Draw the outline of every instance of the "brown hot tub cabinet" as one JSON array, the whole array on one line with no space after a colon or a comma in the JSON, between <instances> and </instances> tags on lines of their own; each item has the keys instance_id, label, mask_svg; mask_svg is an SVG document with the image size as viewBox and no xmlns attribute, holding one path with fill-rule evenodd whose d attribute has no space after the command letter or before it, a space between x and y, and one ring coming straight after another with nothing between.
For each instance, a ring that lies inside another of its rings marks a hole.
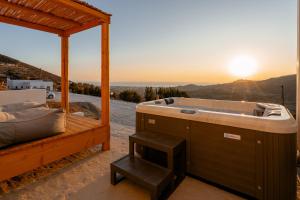
<instances>
[{"instance_id":1,"label":"brown hot tub cabinet","mask_svg":"<svg viewBox=\"0 0 300 200\"><path fill-rule=\"evenodd\" d=\"M226 187L255 198L260 199L268 199L272 200L281 199L296 199L296 128L295 121L286 109L282 106L277 106L270 104L257 105L256 103L188 99L180 98L174 98L174 103L168 105L164 100L143 103L137 106L137 120L136 127L137 131L148 131L163 134L175 135L186 139L187 143L187 172L192 175ZM261 112L262 116L255 116L246 111L251 109L255 110L267 106ZM275 106L271 108L279 110L281 114L271 115L268 116L263 113L270 112L271 106ZM148 149L147 154L148 159L152 157L158 158L157 153ZM231 106L236 110L230 110L230 103L235 105ZM184 112L187 110L196 112ZM275 131L273 127L277 127ZM225 106L227 110L223 109Z\"/></svg>"}]
</instances>

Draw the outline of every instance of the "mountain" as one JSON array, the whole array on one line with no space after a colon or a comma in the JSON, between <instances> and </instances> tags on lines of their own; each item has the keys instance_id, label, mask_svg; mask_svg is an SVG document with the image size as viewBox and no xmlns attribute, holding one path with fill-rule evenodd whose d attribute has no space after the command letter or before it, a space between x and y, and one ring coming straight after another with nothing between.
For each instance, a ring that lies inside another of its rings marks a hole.
<instances>
[{"instance_id":1,"label":"mountain","mask_svg":"<svg viewBox=\"0 0 300 200\"><path fill-rule=\"evenodd\" d=\"M282 96L282 85L284 88L284 96L285 104L294 115L296 111L296 75L289 75L287 76L278 77L260 81L240 80L230 83L211 85L202 86L191 84L177 87L178 89L186 92L190 97L199 98L232 100L240 100L262 102L266 102L282 104L283 103ZM4 74L13 78L22 79L35 79L52 80L56 88L60 83L60 77L38 68L1 54L0 55L0 75ZM137 91L143 97L145 87L138 87L114 86L110 89L114 92L119 93L126 89Z\"/></svg>"},{"instance_id":2,"label":"mountain","mask_svg":"<svg viewBox=\"0 0 300 200\"><path fill-rule=\"evenodd\" d=\"M292 113L295 113L296 109L296 75L290 75L286 76L278 77L260 81L240 80L231 83L203 86L192 85L180 86L177 88L187 92L190 97L199 98L213 99L236 100L254 101L263 102L269 102L281 104L283 103L282 94L282 85L284 88L284 100L285 105L289 108Z\"/></svg>"},{"instance_id":3,"label":"mountain","mask_svg":"<svg viewBox=\"0 0 300 200\"><path fill-rule=\"evenodd\" d=\"M12 78L19 79L24 79L29 80L27 79L33 80L37 79L50 80L54 82L54 86L56 87L56 86L60 85L60 77L54 74L48 72L41 69L25 63L7 56L0 54L0 74L4 74Z\"/></svg>"}]
</instances>

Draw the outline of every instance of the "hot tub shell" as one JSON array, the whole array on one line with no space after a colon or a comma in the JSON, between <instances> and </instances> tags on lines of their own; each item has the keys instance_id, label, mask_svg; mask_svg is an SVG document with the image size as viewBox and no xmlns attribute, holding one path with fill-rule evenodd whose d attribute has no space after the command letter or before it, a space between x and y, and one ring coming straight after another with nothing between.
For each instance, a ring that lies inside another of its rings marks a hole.
<instances>
[{"instance_id":1,"label":"hot tub shell","mask_svg":"<svg viewBox=\"0 0 300 200\"><path fill-rule=\"evenodd\" d=\"M296 199L296 123L294 118L285 107L279 105L269 104L262 104L269 106L265 111L270 108L280 111L280 115L253 116L253 110L257 108L258 103L254 102L228 101L199 99L173 98L174 102L168 105L165 100L152 101L138 104L136 110L136 127L137 131L146 131L155 132L172 135L186 139L187 143L187 172L192 175L226 187L255 198L260 199ZM157 153L144 148L142 155L147 159L159 157ZM182 110L194 111L182 113Z\"/></svg>"}]
</instances>

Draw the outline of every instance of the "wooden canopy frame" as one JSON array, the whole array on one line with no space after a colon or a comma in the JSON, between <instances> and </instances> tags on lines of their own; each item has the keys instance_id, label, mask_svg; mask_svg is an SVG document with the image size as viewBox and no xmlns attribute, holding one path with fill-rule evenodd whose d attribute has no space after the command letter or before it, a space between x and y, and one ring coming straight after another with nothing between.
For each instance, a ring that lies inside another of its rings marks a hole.
<instances>
[{"instance_id":1,"label":"wooden canopy frame","mask_svg":"<svg viewBox=\"0 0 300 200\"><path fill-rule=\"evenodd\" d=\"M50 33L57 34L61 39L61 105L69 115L69 36L73 34L101 25L101 44L102 48L101 53L101 124L95 120L68 115L67 117L67 129L66 133L30 143L18 145L0 151L0 181L4 180L31 170L35 168L98 144L102 144L102 150L110 150L110 110L109 73L109 27L111 15L100 10L82 1L76 0L0 0L0 22L6 23Z\"/></svg>"},{"instance_id":2,"label":"wooden canopy frame","mask_svg":"<svg viewBox=\"0 0 300 200\"><path fill-rule=\"evenodd\" d=\"M111 15L104 12L82 1L76 0L0 0L0 21L5 23L56 34L61 37L61 103L63 108L69 113L69 51L69 39L70 35L92 28L99 25L102 25L102 34L101 36L102 46L101 61L102 59L101 70L101 91L102 101L101 124L104 126L109 126L109 103L110 99L109 88L109 27ZM108 145L105 149L109 149Z\"/></svg>"},{"instance_id":3,"label":"wooden canopy frame","mask_svg":"<svg viewBox=\"0 0 300 200\"><path fill-rule=\"evenodd\" d=\"M297 145L298 151L300 148L300 0L298 0L297 3L297 10L298 14L297 19L297 59L296 74L297 78L296 79L296 111L297 129Z\"/></svg>"}]
</instances>

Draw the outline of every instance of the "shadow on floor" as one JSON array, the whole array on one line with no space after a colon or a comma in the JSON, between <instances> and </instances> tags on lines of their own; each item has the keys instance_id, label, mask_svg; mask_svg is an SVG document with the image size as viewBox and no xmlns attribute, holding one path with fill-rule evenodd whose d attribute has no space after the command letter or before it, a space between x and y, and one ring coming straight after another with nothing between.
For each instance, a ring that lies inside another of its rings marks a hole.
<instances>
[{"instance_id":1,"label":"shadow on floor","mask_svg":"<svg viewBox=\"0 0 300 200\"><path fill-rule=\"evenodd\" d=\"M80 200L84 199L95 200L103 199L116 200L122 199L123 200L147 200L151 198L148 191L137 185L125 179L121 182L115 186L110 184L110 175L106 173L106 175L98 179L94 182L82 189L75 193L70 194L68 199L73 200ZM210 200L242 200L242 198L234 195L190 177L186 177L183 181L169 198L171 200L197 200L201 199Z\"/></svg>"}]
</instances>

